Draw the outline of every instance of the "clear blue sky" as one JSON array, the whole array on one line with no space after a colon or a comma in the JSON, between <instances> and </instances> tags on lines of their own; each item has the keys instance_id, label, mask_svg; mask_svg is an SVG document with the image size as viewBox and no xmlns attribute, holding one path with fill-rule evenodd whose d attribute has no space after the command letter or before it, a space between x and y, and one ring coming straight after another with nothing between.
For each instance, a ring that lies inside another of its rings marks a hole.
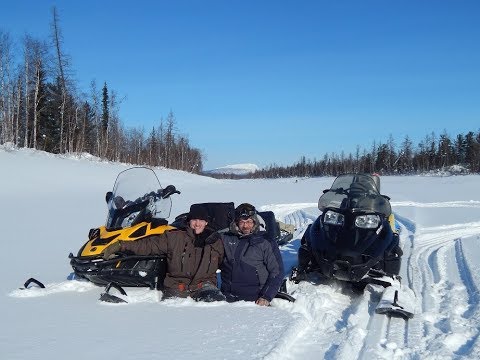
<instances>
[{"instance_id":1,"label":"clear blue sky","mask_svg":"<svg viewBox=\"0 0 480 360\"><path fill-rule=\"evenodd\" d=\"M180 130L188 135L192 145L204 150L206 169L237 163L254 163L262 167L273 163L288 165L303 157L320 159L326 153L355 152L356 144L369 149L374 141L385 143L391 133L399 145L408 134L415 145L433 130L438 137L445 129L451 136L480 129L480 0L432 0L228 1L91 1L26 1L3 1L0 7L0 29L9 32L18 42L25 32L46 40L50 33L51 9L55 4L59 13L65 52L70 56L79 86L87 92L91 79L101 86L105 80L109 87L125 98L119 115L126 126L143 126L148 130L173 110Z\"/></svg>"}]
</instances>

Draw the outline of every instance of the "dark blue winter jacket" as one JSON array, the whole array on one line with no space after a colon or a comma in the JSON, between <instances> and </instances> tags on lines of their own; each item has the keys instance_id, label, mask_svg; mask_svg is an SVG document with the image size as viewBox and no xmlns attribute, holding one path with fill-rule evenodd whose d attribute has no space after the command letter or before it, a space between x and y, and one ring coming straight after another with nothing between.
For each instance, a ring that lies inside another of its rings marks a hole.
<instances>
[{"instance_id":1,"label":"dark blue winter jacket","mask_svg":"<svg viewBox=\"0 0 480 360\"><path fill-rule=\"evenodd\" d=\"M228 299L233 301L237 300L254 301L261 297L269 301L273 299L279 290L283 280L284 270L283 263L280 252L276 243L266 237L266 232L262 231L258 231L248 235L240 235L232 224L231 229L228 233L222 234L222 237L225 250L224 260L221 266L221 290Z\"/></svg>"}]
</instances>

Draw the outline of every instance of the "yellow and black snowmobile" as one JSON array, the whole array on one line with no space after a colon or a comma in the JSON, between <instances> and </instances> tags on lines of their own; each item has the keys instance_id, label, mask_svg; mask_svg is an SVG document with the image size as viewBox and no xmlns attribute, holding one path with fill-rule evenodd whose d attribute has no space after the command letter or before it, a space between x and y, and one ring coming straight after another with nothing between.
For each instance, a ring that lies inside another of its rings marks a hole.
<instances>
[{"instance_id":1,"label":"yellow and black snowmobile","mask_svg":"<svg viewBox=\"0 0 480 360\"><path fill-rule=\"evenodd\" d=\"M86 279L98 285L114 284L114 286L141 287L148 287L161 290L166 271L166 258L162 256L140 256L126 253L110 260L104 260L102 256L105 249L108 245L118 241L132 241L153 235L157 235L174 228L168 224L166 218L170 216L171 204L170 196L179 192L172 184L163 189L153 170L145 167L134 167L121 172L117 177L113 190L105 195L108 208L108 214L105 226L89 230L88 240L79 250L77 256L70 253L70 263L74 271L75 277Z\"/></svg>"}]
</instances>

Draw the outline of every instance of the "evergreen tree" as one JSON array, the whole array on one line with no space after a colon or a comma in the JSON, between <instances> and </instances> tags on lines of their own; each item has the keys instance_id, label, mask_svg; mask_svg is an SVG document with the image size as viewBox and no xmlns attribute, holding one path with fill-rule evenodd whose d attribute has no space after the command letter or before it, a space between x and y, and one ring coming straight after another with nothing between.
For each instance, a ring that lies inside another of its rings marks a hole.
<instances>
[{"instance_id":1,"label":"evergreen tree","mask_svg":"<svg viewBox=\"0 0 480 360\"><path fill-rule=\"evenodd\" d=\"M455 162L458 164L464 164L466 161L466 140L463 134L458 134L455 140L454 145L455 151L454 149L455 157Z\"/></svg>"},{"instance_id":2,"label":"evergreen tree","mask_svg":"<svg viewBox=\"0 0 480 360\"><path fill-rule=\"evenodd\" d=\"M109 121L109 97L107 84L105 81L102 91L102 132L105 139L105 137L107 133Z\"/></svg>"}]
</instances>

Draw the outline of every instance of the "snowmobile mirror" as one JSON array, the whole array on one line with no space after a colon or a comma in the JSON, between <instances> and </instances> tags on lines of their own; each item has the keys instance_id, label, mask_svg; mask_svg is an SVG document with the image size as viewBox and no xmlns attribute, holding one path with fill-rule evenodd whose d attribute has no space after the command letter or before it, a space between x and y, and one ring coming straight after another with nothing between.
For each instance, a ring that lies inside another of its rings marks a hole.
<instances>
[{"instance_id":1,"label":"snowmobile mirror","mask_svg":"<svg viewBox=\"0 0 480 360\"><path fill-rule=\"evenodd\" d=\"M108 191L105 196L105 199L107 203L109 202L113 195L114 194L110 191Z\"/></svg>"},{"instance_id":2,"label":"snowmobile mirror","mask_svg":"<svg viewBox=\"0 0 480 360\"><path fill-rule=\"evenodd\" d=\"M387 200L390 201L391 199L389 196L385 195L380 195L383 197Z\"/></svg>"},{"instance_id":3,"label":"snowmobile mirror","mask_svg":"<svg viewBox=\"0 0 480 360\"><path fill-rule=\"evenodd\" d=\"M180 194L180 191L176 190L175 186L173 185L168 185L162 192L161 198L165 199L172 195L176 193Z\"/></svg>"},{"instance_id":4,"label":"snowmobile mirror","mask_svg":"<svg viewBox=\"0 0 480 360\"><path fill-rule=\"evenodd\" d=\"M326 193L331 190L329 189L324 189L323 192L324 195Z\"/></svg>"}]
</instances>

